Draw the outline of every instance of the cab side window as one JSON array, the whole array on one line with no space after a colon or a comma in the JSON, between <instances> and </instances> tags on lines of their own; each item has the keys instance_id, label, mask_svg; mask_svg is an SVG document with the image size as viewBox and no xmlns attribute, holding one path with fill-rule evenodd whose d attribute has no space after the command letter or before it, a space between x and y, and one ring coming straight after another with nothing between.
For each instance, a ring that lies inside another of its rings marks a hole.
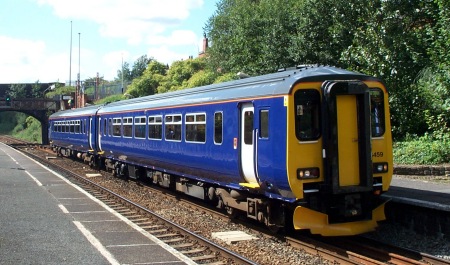
<instances>
[{"instance_id":1,"label":"cab side window","mask_svg":"<svg viewBox=\"0 0 450 265\"><path fill-rule=\"evenodd\" d=\"M385 131L385 124L384 101L384 94L382 90L377 88L376 89L372 89L370 90L371 112L371 125L372 137L379 137L383 135Z\"/></svg>"},{"instance_id":2,"label":"cab side window","mask_svg":"<svg viewBox=\"0 0 450 265\"><path fill-rule=\"evenodd\" d=\"M320 95L319 91L311 89L307 89L305 90L299 90L295 93L294 97L295 109L294 107L295 115L295 125L296 135L299 141L314 141L320 138L321 134L321 122L320 99Z\"/></svg>"}]
</instances>

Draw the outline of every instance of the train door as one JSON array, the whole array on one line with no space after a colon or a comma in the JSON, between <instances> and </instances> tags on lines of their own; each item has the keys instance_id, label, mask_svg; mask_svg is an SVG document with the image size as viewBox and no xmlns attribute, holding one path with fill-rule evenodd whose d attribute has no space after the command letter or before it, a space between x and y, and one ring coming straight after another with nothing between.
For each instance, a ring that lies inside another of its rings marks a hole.
<instances>
[{"instance_id":1,"label":"train door","mask_svg":"<svg viewBox=\"0 0 450 265\"><path fill-rule=\"evenodd\" d=\"M97 137L98 148L99 150L97 151L102 151L102 130L106 130L105 126L102 126L102 118L100 117L98 117L98 121L97 125L98 129L97 135L98 139Z\"/></svg>"},{"instance_id":2,"label":"train door","mask_svg":"<svg viewBox=\"0 0 450 265\"><path fill-rule=\"evenodd\" d=\"M240 133L240 152L241 167L244 178L248 183L258 183L256 178L255 167L255 148L254 144L255 140L254 117L254 106L250 103L246 103L241 106Z\"/></svg>"},{"instance_id":3,"label":"train door","mask_svg":"<svg viewBox=\"0 0 450 265\"><path fill-rule=\"evenodd\" d=\"M359 192L370 191L372 188L372 173L370 123L370 90L362 81L325 81L322 87L324 107L323 112L323 123L324 133L323 141L325 174L332 177L327 180L332 188L334 194L349 192Z\"/></svg>"},{"instance_id":4,"label":"train door","mask_svg":"<svg viewBox=\"0 0 450 265\"><path fill-rule=\"evenodd\" d=\"M88 130L89 144L90 150L94 150L94 145L93 147L94 143L93 138L95 134L93 134L94 131L92 130L93 126L93 121L92 117L89 117Z\"/></svg>"}]
</instances>

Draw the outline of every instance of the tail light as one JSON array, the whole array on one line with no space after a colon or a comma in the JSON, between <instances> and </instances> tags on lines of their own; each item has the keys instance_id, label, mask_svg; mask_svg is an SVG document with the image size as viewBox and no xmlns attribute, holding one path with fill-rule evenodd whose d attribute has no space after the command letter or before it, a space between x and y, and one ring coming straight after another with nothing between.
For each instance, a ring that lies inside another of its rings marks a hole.
<instances>
[{"instance_id":1,"label":"tail light","mask_svg":"<svg viewBox=\"0 0 450 265\"><path fill-rule=\"evenodd\" d=\"M386 173L388 170L389 169L388 164L387 162L382 162L380 163L374 163L373 166L373 173Z\"/></svg>"},{"instance_id":2,"label":"tail light","mask_svg":"<svg viewBox=\"0 0 450 265\"><path fill-rule=\"evenodd\" d=\"M297 169L297 178L300 179L312 179L319 178L320 176L320 172L319 168L299 168L301 169Z\"/></svg>"}]
</instances>

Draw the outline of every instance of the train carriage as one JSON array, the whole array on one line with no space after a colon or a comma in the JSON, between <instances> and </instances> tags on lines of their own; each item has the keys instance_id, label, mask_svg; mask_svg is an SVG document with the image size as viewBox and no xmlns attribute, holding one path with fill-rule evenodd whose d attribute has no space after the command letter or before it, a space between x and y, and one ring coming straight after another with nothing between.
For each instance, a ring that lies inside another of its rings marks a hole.
<instances>
[{"instance_id":1,"label":"train carriage","mask_svg":"<svg viewBox=\"0 0 450 265\"><path fill-rule=\"evenodd\" d=\"M388 189L392 174L392 148L387 91L382 82L375 78L333 67L303 66L296 69L219 84L111 103L83 113L83 109L73 111L88 117L91 147L84 155L102 167L133 178L148 177L155 183L204 200L212 201L232 214L240 212L273 228L281 227L290 222L295 229L308 229L313 233L327 236L358 234L373 230L379 221L384 219L384 202L379 195ZM54 127L63 117L70 114L54 114L51 118ZM52 144L56 146L68 145L55 134Z\"/></svg>"},{"instance_id":2,"label":"train carriage","mask_svg":"<svg viewBox=\"0 0 450 265\"><path fill-rule=\"evenodd\" d=\"M58 153L66 156L70 156L74 153L83 153L92 152L97 148L94 136L97 130L95 124L95 117L98 110L101 106L90 106L82 109L74 109L53 113L49 119L49 138L52 142L52 145L58 148Z\"/></svg>"}]
</instances>

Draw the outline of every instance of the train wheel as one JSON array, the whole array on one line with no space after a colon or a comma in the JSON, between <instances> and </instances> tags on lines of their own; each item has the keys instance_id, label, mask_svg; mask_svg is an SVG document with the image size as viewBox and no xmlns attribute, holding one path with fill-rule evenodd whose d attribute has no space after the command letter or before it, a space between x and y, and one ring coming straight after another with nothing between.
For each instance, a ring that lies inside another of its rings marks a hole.
<instances>
[{"instance_id":1,"label":"train wheel","mask_svg":"<svg viewBox=\"0 0 450 265\"><path fill-rule=\"evenodd\" d=\"M233 219L237 217L237 213L238 214L236 209L232 208L233 207L226 206L225 208L227 213L229 216L229 217Z\"/></svg>"},{"instance_id":2,"label":"train wheel","mask_svg":"<svg viewBox=\"0 0 450 265\"><path fill-rule=\"evenodd\" d=\"M119 167L115 167L113 172L113 176L115 177L119 177L120 175L120 168Z\"/></svg>"}]
</instances>

